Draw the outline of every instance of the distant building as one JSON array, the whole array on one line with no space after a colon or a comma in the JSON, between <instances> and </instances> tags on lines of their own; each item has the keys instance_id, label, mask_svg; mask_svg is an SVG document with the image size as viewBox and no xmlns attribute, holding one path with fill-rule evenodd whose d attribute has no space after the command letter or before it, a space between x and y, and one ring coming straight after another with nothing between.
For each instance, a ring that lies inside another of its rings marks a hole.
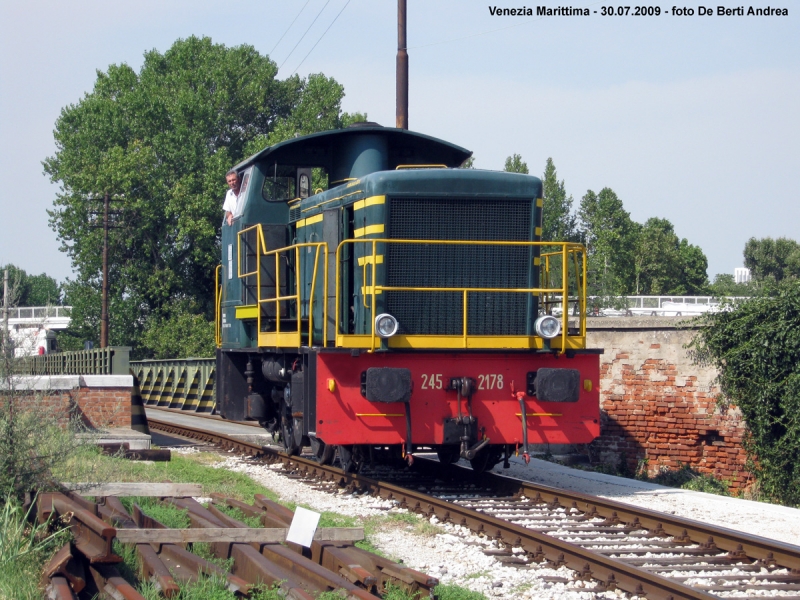
<instances>
[{"instance_id":1,"label":"distant building","mask_svg":"<svg viewBox=\"0 0 800 600\"><path fill-rule=\"evenodd\" d=\"M10 341L14 349L15 357L30 356L40 354L49 354L58 350L55 331L67 329L71 321L71 306L49 306L47 307L18 307L10 308L8 321Z\"/></svg>"},{"instance_id":2,"label":"distant building","mask_svg":"<svg viewBox=\"0 0 800 600\"><path fill-rule=\"evenodd\" d=\"M751 274L750 269L744 267L740 268L734 268L734 275L735 283L747 283L751 281Z\"/></svg>"}]
</instances>

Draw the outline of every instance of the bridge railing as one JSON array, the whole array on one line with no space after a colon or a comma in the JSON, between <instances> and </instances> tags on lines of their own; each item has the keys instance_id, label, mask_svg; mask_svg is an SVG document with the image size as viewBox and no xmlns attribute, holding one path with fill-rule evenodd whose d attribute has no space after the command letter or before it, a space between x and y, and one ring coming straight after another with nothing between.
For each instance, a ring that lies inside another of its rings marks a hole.
<instances>
[{"instance_id":1,"label":"bridge railing","mask_svg":"<svg viewBox=\"0 0 800 600\"><path fill-rule=\"evenodd\" d=\"M215 400L215 358L188 358L179 359L132 361L130 365L131 370L138 381L140 393L145 406L178 409L193 412L213 412Z\"/></svg>"},{"instance_id":2,"label":"bridge railing","mask_svg":"<svg viewBox=\"0 0 800 600\"><path fill-rule=\"evenodd\" d=\"M9 319L42 320L49 318L71 318L72 306L42 306L40 307L12 307L8 309L8 315Z\"/></svg>"},{"instance_id":3,"label":"bridge railing","mask_svg":"<svg viewBox=\"0 0 800 600\"><path fill-rule=\"evenodd\" d=\"M32 356L19 358L15 361L15 371L22 375L128 375L130 370L130 347L107 347L86 350L62 352L45 355Z\"/></svg>"}]
</instances>

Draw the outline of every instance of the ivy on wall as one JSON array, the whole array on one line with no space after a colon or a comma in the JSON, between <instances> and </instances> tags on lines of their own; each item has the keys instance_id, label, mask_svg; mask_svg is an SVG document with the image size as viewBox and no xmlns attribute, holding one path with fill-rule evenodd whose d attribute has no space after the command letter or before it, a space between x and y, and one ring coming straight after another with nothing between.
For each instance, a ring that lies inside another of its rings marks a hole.
<instances>
[{"instance_id":1,"label":"ivy on wall","mask_svg":"<svg viewBox=\"0 0 800 600\"><path fill-rule=\"evenodd\" d=\"M800 507L800 280L791 279L764 287L760 295L744 302L729 305L727 310L704 315L701 319L704 325L690 346L697 362L716 367L724 401L735 405L740 409L748 430L744 444L752 463L749 467L758 479L761 494L770 500Z\"/></svg>"}]
</instances>

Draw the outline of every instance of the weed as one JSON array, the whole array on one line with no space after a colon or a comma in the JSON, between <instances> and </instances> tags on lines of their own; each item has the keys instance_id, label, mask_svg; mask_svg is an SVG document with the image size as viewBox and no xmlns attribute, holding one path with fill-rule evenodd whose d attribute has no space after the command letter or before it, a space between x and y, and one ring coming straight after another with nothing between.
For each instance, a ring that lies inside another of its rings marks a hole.
<instances>
[{"instance_id":1,"label":"weed","mask_svg":"<svg viewBox=\"0 0 800 600\"><path fill-rule=\"evenodd\" d=\"M262 526L259 517L246 515L238 508L225 505L215 505L220 511L232 518L244 523L249 527L258 528Z\"/></svg>"},{"instance_id":2,"label":"weed","mask_svg":"<svg viewBox=\"0 0 800 600\"><path fill-rule=\"evenodd\" d=\"M641 472L637 477L637 479L665 486L704 492L725 496L729 496L728 487L724 482L709 475L705 475L698 472L688 465L682 464L676 469L670 469L664 466L658 474L652 477L647 476L645 471Z\"/></svg>"},{"instance_id":3,"label":"weed","mask_svg":"<svg viewBox=\"0 0 800 600\"><path fill-rule=\"evenodd\" d=\"M69 537L68 530L61 530L52 534L48 533L50 523L40 524L29 523L30 511L26 512L12 497L7 497L0 509L0 598L12 598L22 600L41 599L41 591L37 588L43 566L57 548L65 543Z\"/></svg>"},{"instance_id":4,"label":"weed","mask_svg":"<svg viewBox=\"0 0 800 600\"><path fill-rule=\"evenodd\" d=\"M487 600L485 595L481 593L468 590L459 586L451 585L438 585L435 589L435 595L440 600Z\"/></svg>"}]
</instances>

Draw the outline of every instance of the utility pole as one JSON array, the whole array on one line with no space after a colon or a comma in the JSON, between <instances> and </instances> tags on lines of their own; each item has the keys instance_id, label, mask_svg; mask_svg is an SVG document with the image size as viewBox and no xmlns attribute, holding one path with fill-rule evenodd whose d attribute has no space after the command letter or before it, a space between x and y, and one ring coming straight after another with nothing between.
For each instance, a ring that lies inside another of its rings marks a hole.
<instances>
[{"instance_id":1,"label":"utility pole","mask_svg":"<svg viewBox=\"0 0 800 600\"><path fill-rule=\"evenodd\" d=\"M406 26L406 18L407 0L398 0L398 50L396 60L396 128L408 130L408 60Z\"/></svg>"},{"instance_id":2,"label":"utility pole","mask_svg":"<svg viewBox=\"0 0 800 600\"><path fill-rule=\"evenodd\" d=\"M108 345L108 327L109 323L108 312L108 242L109 220L109 204L110 200L108 191L104 196L103 238L103 246L102 267L103 271L102 284L101 324L100 333L100 347L105 349Z\"/></svg>"},{"instance_id":3,"label":"utility pole","mask_svg":"<svg viewBox=\"0 0 800 600\"><path fill-rule=\"evenodd\" d=\"M9 277L8 268L4 268L3 299L3 327L2 352L4 357L8 347L9 334L8 323L8 316L9 308L8 310L9 298Z\"/></svg>"}]
</instances>

